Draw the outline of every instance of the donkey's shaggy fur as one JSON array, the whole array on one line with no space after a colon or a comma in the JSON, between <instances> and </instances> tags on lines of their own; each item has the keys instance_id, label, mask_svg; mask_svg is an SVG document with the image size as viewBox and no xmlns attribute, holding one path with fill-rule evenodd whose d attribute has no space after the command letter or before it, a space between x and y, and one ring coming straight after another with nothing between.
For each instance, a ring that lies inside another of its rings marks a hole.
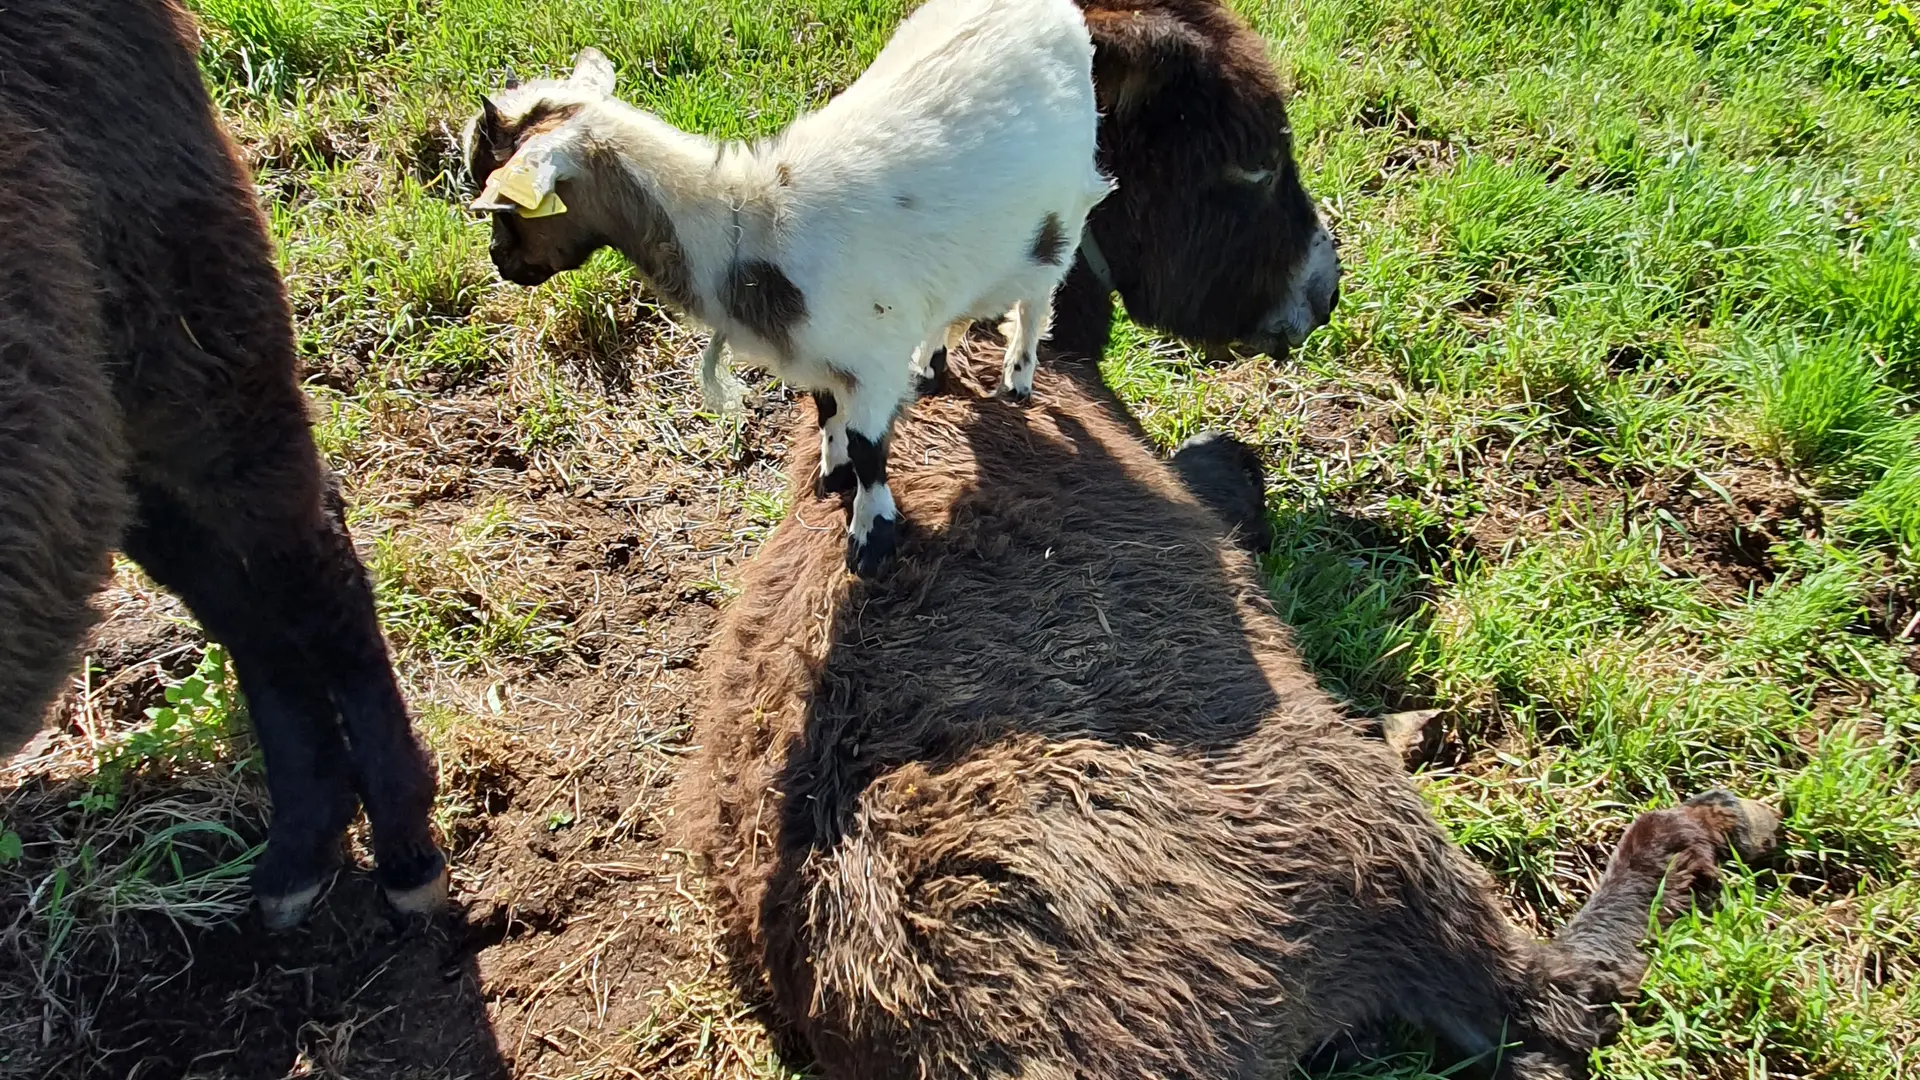
<instances>
[{"instance_id":1,"label":"donkey's shaggy fur","mask_svg":"<svg viewBox=\"0 0 1920 1080\"><path fill-rule=\"evenodd\" d=\"M1220 523L1080 380L1044 369L1029 411L995 409L980 391L924 402L900 431L896 491L917 522L893 571L873 582L842 575L828 504L809 498L808 453L793 451L794 510L750 565L706 660L708 697L686 815L708 859L739 970L769 988L774 1010L835 1079L1274 1076L1336 1033L1391 1017L1427 1024L1473 1054L1518 1041L1501 1066L1515 1076L1575 1076L1644 966L1636 944L1664 883L1663 916L1682 910L1732 844L1754 852L1768 843L1773 815L1721 792L1635 822L1591 904L1553 943L1532 940L1499 912L1488 875L1450 843L1388 749L1338 710L1302 666L1245 556L1220 541Z\"/></svg>"},{"instance_id":2,"label":"donkey's shaggy fur","mask_svg":"<svg viewBox=\"0 0 1920 1080\"><path fill-rule=\"evenodd\" d=\"M313 442L297 380L289 313L247 171L219 128L196 66L197 36L186 14L166 0L9 0L0 18L0 376L0 752L11 751L38 729L92 617L87 602L108 572L108 549L121 545L156 581L180 594L210 635L228 645L266 758L275 817L253 882L270 924L297 922L338 859L344 831L364 798L384 887L401 908L428 909L445 893L444 861L427 828L434 781L411 732L375 617L372 594Z\"/></svg>"}]
</instances>

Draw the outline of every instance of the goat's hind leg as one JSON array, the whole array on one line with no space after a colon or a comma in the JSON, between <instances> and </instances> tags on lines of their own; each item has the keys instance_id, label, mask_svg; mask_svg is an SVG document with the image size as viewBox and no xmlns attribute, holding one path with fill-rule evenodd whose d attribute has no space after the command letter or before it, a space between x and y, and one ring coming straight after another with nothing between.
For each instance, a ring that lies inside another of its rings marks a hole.
<instances>
[{"instance_id":1,"label":"goat's hind leg","mask_svg":"<svg viewBox=\"0 0 1920 1080\"><path fill-rule=\"evenodd\" d=\"M1034 376L1037 365L1037 347L1052 318L1052 294L1050 290L1017 303L1010 314L1005 355L998 396L1014 402L1025 402L1031 398Z\"/></svg>"},{"instance_id":2,"label":"goat's hind leg","mask_svg":"<svg viewBox=\"0 0 1920 1080\"><path fill-rule=\"evenodd\" d=\"M945 394L949 388L949 353L956 348L965 335L969 322L964 320L944 327L938 341L930 337L916 349L911 367L915 395L920 398Z\"/></svg>"}]
</instances>

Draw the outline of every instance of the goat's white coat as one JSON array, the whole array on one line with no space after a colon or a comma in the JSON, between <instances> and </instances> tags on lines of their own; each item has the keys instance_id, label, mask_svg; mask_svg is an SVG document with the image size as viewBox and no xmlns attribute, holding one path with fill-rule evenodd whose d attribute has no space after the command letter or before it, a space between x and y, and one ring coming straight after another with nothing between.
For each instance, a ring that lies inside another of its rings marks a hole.
<instances>
[{"instance_id":1,"label":"goat's white coat","mask_svg":"<svg viewBox=\"0 0 1920 1080\"><path fill-rule=\"evenodd\" d=\"M592 185L588 151L610 149L670 218L693 283L698 317L716 331L702 362L702 386L711 402L730 392L720 374L721 343L799 388L833 392L846 427L878 442L910 393L917 346L938 344L954 322L1012 314L1017 332L1009 344L1007 382L1030 390L1033 352L1089 212L1114 186L1095 166L1097 127L1089 33L1073 0L932 0L907 18L861 78L819 110L799 117L779 136L750 145L715 143L611 98L611 70L597 54L584 55L572 81L528 84L493 98L502 115L517 116L540 101L584 106L549 138L560 185ZM721 301L722 284L731 265L757 259L776 265L804 295L807 309L784 350L729 315ZM1064 241L1055 266L1034 259L1035 237L1050 214L1057 218ZM870 525L857 510L849 531L860 540ZM892 500L869 497L856 503L890 509ZM576 213L592 201L568 194Z\"/></svg>"}]
</instances>

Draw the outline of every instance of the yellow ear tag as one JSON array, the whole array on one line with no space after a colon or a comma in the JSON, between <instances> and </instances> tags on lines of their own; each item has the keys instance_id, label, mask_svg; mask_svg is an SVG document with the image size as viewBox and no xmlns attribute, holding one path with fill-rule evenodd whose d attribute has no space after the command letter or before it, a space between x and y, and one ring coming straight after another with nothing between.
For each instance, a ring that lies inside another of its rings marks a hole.
<instances>
[{"instance_id":1,"label":"yellow ear tag","mask_svg":"<svg viewBox=\"0 0 1920 1080\"><path fill-rule=\"evenodd\" d=\"M537 206L516 210L517 215L524 218L537 218L556 215L565 213L567 209L556 192L549 192Z\"/></svg>"},{"instance_id":2,"label":"yellow ear tag","mask_svg":"<svg viewBox=\"0 0 1920 1080\"><path fill-rule=\"evenodd\" d=\"M566 213L566 208L554 189L555 170L545 145L529 144L489 177L479 199L475 200L476 207L499 202L502 197L516 205L516 214L526 218L536 218Z\"/></svg>"}]
</instances>

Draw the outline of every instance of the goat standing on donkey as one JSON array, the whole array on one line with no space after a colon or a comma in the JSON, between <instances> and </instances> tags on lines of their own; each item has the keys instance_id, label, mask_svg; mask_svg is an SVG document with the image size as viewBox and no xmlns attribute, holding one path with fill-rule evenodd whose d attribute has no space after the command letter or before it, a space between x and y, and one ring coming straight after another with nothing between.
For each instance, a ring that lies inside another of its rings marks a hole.
<instances>
[{"instance_id":1,"label":"goat standing on donkey","mask_svg":"<svg viewBox=\"0 0 1920 1080\"><path fill-rule=\"evenodd\" d=\"M345 527L340 497L318 457L298 382L290 313L246 167L220 128L196 66L197 34L189 16L170 0L9 0L0 14L0 355L0 752L11 752L39 729L93 617L88 601L108 574L108 550L120 546L159 583L180 595L211 636L229 648L263 754L274 815L252 882L266 922L276 929L298 923L341 858L343 833L364 802L383 890L400 911L432 911L446 895L446 864L428 829L435 780L413 735L377 623L370 583Z\"/></svg>"},{"instance_id":2,"label":"goat standing on donkey","mask_svg":"<svg viewBox=\"0 0 1920 1080\"><path fill-rule=\"evenodd\" d=\"M846 562L862 574L878 572L896 542L896 511L886 481L886 435L917 380L936 389L949 340L973 318L996 317L1012 308L1000 394L1028 395L1038 341L1084 236L1094 241L1081 254L1107 291L1119 290L1143 321L1184 334L1203 315L1209 331L1265 351L1297 343L1326 320L1337 299L1338 263L1332 239L1299 184L1277 87L1253 37L1213 4L1090 0L1078 11L1064 0L937 0L914 11L858 81L817 111L755 143L722 143L671 126L612 97L613 68L597 51L585 50L569 79L514 85L484 100L465 137L474 205L493 214L493 259L505 279L535 286L610 246L622 251L666 302L716 328L701 369L710 403L723 398L716 368L722 339L747 350L786 381L814 393L821 430L822 490L853 490ZM1121 222L1151 220L1174 246L1165 254L1181 257L1196 243L1237 273L1189 279L1127 272L1154 264L1123 245L1124 233L1099 227L1102 197L1124 199ZM1282 250L1242 250L1250 241L1230 227L1253 221L1290 244ZM1095 163L1143 181L1141 192L1113 196Z\"/></svg>"}]
</instances>

